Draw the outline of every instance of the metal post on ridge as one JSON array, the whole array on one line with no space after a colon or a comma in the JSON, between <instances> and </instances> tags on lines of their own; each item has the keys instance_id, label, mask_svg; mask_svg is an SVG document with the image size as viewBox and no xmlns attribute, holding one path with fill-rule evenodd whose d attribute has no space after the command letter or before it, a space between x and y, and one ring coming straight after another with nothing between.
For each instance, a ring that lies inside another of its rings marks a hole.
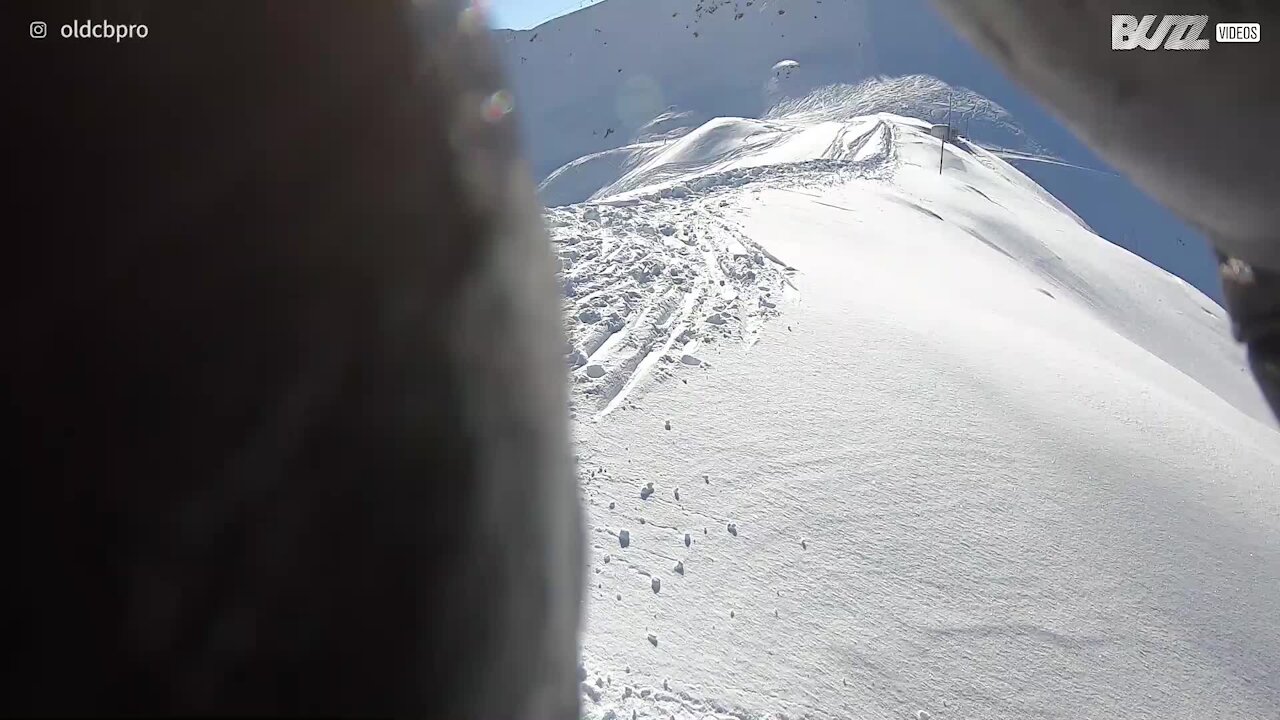
<instances>
[{"instance_id":1,"label":"metal post on ridge","mask_svg":"<svg viewBox=\"0 0 1280 720\"><path fill-rule=\"evenodd\" d=\"M941 175L943 171L943 165L945 154L945 143L951 132L952 96L950 89L948 92L948 110L946 118L945 131L941 139L940 149L939 174Z\"/></svg>"}]
</instances>

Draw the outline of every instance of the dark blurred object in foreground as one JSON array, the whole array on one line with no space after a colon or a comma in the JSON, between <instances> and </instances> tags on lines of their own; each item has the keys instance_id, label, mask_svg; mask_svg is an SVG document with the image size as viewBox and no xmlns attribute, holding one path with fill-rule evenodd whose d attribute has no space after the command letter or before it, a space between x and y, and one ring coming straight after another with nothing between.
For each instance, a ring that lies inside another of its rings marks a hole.
<instances>
[{"instance_id":1,"label":"dark blurred object in foreground","mask_svg":"<svg viewBox=\"0 0 1280 720\"><path fill-rule=\"evenodd\" d=\"M566 437L566 405L554 273L528 174L522 170L485 21L454 2L225 2L118 1L9 3L4 10L14 88L9 161L17 195L8 231L7 426L17 429L7 467L9 527L3 704L4 714L159 713L346 714L465 718L577 717L575 640L580 592L580 520ZM86 20L149 26L144 39L65 39L61 25ZM47 37L27 38L29 24L46 21Z\"/></svg>"}]
</instances>

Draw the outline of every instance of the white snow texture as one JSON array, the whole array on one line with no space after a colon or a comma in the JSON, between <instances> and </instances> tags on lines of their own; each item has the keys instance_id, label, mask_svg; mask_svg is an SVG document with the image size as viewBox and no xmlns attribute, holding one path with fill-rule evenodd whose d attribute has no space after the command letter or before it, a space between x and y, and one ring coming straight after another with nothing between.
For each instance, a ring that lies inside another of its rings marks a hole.
<instances>
[{"instance_id":1,"label":"white snow texture","mask_svg":"<svg viewBox=\"0 0 1280 720\"><path fill-rule=\"evenodd\" d=\"M545 214L562 267L574 423L590 546L582 675L584 716L591 718L1278 718L1280 699L1280 437L1219 306L1190 285L1098 236L1066 207L997 155L961 139L942 148L927 119L849 109L847 89L789 103L763 119L682 116L673 108L630 146L585 155L549 177L544 189L565 202ZM799 76L806 66L780 55L760 77ZM609 9L637 7L608 0L593 9L592 25L608 27ZM772 13L806 4L755 1L739 12Z\"/></svg>"}]
</instances>

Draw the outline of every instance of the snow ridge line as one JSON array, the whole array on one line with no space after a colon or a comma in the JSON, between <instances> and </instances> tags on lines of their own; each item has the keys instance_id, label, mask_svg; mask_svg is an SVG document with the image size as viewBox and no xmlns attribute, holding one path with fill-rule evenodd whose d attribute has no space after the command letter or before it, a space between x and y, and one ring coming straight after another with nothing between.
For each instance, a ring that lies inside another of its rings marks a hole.
<instances>
[{"instance_id":1,"label":"snow ridge line","mask_svg":"<svg viewBox=\"0 0 1280 720\"><path fill-rule=\"evenodd\" d=\"M852 179L883 179L889 177L898 164L893 123L881 118L874 127L863 133L854 146L837 152L839 156L723 170L696 176L683 182L664 184L688 173L688 168L681 168L684 172L676 173L664 168L655 169L653 181L641 185L634 179L625 179L594 194L588 203L615 206L634 205L637 201L687 198L694 194L744 187L767 181L775 188L790 185L812 185L816 179L824 185L833 185ZM835 145L847 133L845 129L831 145ZM758 152L761 147L753 147L743 151ZM715 163L704 162L697 165L704 167ZM880 142L875 146L870 145L876 138ZM623 189L614 191L621 184Z\"/></svg>"}]
</instances>

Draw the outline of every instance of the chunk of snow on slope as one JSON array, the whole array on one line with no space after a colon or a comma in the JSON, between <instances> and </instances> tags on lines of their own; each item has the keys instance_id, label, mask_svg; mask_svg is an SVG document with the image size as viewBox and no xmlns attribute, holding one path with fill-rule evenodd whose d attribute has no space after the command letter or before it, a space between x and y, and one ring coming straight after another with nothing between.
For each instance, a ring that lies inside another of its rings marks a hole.
<instances>
[{"instance_id":1,"label":"chunk of snow on slope","mask_svg":"<svg viewBox=\"0 0 1280 720\"><path fill-rule=\"evenodd\" d=\"M794 60L782 60L775 64L772 69L772 73L774 78L789 77L795 71L799 69L800 63Z\"/></svg>"}]
</instances>

